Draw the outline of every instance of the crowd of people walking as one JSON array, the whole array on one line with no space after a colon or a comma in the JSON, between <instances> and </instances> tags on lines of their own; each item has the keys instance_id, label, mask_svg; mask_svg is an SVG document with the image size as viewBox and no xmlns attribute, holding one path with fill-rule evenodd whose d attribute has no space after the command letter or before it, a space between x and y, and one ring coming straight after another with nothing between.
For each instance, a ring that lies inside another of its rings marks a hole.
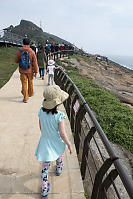
<instances>
[{"instance_id":1,"label":"crowd of people walking","mask_svg":"<svg viewBox=\"0 0 133 199\"><path fill-rule=\"evenodd\" d=\"M36 77L38 72L39 72L40 77L43 81L44 79L44 75L48 73L48 85L50 85L50 81L53 86L54 82L54 70L58 68L55 64L55 63L52 57L52 53L65 50L72 50L75 48L71 45L65 44L54 44L50 42L47 40L45 44L46 45L39 44L41 43L36 44L35 41L30 41L30 39L26 38L23 39L23 40L23 47L17 51L15 58L15 62L20 64L19 65L20 79L22 84L22 88L21 92L24 97L23 100L24 103L27 103L29 98L29 97L33 96L34 93L33 88L33 77ZM50 55L50 60L47 60L47 56ZM28 89L27 87L28 84Z\"/></svg>"},{"instance_id":2,"label":"crowd of people walking","mask_svg":"<svg viewBox=\"0 0 133 199\"><path fill-rule=\"evenodd\" d=\"M57 44L59 43L53 44L51 41L50 43L47 39L45 46L45 51L47 56L49 53L52 53L65 50L74 50L74 46L69 44L65 44L61 43L63 44Z\"/></svg>"}]
</instances>

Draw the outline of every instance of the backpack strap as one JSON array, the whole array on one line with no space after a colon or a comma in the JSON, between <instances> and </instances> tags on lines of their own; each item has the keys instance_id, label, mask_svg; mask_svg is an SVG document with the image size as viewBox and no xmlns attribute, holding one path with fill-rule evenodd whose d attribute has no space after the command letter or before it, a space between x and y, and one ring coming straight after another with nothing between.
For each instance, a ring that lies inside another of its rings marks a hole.
<instances>
[{"instance_id":1,"label":"backpack strap","mask_svg":"<svg viewBox=\"0 0 133 199\"><path fill-rule=\"evenodd\" d=\"M18 50L22 53L23 52L22 49L20 49Z\"/></svg>"}]
</instances>

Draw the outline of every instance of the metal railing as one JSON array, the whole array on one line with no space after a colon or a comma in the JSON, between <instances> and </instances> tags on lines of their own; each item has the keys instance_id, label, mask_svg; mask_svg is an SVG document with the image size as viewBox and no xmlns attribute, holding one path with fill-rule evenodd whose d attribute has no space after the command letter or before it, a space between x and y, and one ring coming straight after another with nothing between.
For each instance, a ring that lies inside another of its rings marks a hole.
<instances>
[{"instance_id":1,"label":"metal railing","mask_svg":"<svg viewBox=\"0 0 133 199\"><path fill-rule=\"evenodd\" d=\"M51 59L49 58L51 57L55 60L56 60L60 58L65 57L72 55L73 55L74 51L75 50L61 50L63 51L58 51L51 53L50 52L47 56L47 60Z\"/></svg>"},{"instance_id":2,"label":"metal railing","mask_svg":"<svg viewBox=\"0 0 133 199\"><path fill-rule=\"evenodd\" d=\"M133 182L127 172L122 165L119 159L116 155L108 139L102 129L88 105L78 89L74 83L66 73L60 69L55 70L55 83L58 85L64 90L69 93L69 97L64 103L65 108L68 116L73 134L79 162L80 168L85 190L87 192L88 198L95 199L116 199L114 198L122 199L126 199L130 198L133 199ZM53 55L54 59L64 56L61 52L57 54Z\"/></svg>"},{"instance_id":3,"label":"metal railing","mask_svg":"<svg viewBox=\"0 0 133 199\"><path fill-rule=\"evenodd\" d=\"M0 31L0 41L1 45L2 43L6 45L13 45L22 46L23 36L18 35L9 31L5 32L6 31Z\"/></svg>"}]
</instances>

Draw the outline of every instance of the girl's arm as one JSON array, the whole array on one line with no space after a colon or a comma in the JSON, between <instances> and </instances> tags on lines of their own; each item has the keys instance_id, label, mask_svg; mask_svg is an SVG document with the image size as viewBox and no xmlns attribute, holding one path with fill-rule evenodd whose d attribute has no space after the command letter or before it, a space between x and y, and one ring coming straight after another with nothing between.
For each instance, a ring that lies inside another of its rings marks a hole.
<instances>
[{"instance_id":1,"label":"girl's arm","mask_svg":"<svg viewBox=\"0 0 133 199\"><path fill-rule=\"evenodd\" d=\"M46 74L49 72L49 69L47 67Z\"/></svg>"},{"instance_id":2,"label":"girl's arm","mask_svg":"<svg viewBox=\"0 0 133 199\"><path fill-rule=\"evenodd\" d=\"M60 122L59 123L59 132L62 139L67 145L69 150L70 154L72 154L72 149L71 144L68 139L66 132L65 133L64 119Z\"/></svg>"},{"instance_id":3,"label":"girl's arm","mask_svg":"<svg viewBox=\"0 0 133 199\"><path fill-rule=\"evenodd\" d=\"M40 119L39 117L39 125L41 131L41 126Z\"/></svg>"}]
</instances>

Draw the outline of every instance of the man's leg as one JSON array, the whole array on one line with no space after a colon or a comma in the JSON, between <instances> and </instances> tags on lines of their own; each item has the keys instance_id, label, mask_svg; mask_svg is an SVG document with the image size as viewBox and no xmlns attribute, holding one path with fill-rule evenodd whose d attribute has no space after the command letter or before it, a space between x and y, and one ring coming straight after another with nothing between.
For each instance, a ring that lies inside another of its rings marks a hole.
<instances>
[{"instance_id":1,"label":"man's leg","mask_svg":"<svg viewBox=\"0 0 133 199\"><path fill-rule=\"evenodd\" d=\"M29 97L33 96L33 73L29 73L28 75L27 73L28 81L28 93Z\"/></svg>"},{"instance_id":2,"label":"man's leg","mask_svg":"<svg viewBox=\"0 0 133 199\"><path fill-rule=\"evenodd\" d=\"M24 98L23 100L27 101L28 100L28 96L27 83L27 74L21 73L20 76L21 81L22 85L22 89L21 93L23 94Z\"/></svg>"},{"instance_id":3,"label":"man's leg","mask_svg":"<svg viewBox=\"0 0 133 199\"><path fill-rule=\"evenodd\" d=\"M39 68L39 69L40 79L41 77L41 68Z\"/></svg>"},{"instance_id":4,"label":"man's leg","mask_svg":"<svg viewBox=\"0 0 133 199\"><path fill-rule=\"evenodd\" d=\"M42 68L42 79L44 79L44 68Z\"/></svg>"},{"instance_id":5,"label":"man's leg","mask_svg":"<svg viewBox=\"0 0 133 199\"><path fill-rule=\"evenodd\" d=\"M42 167L42 171L41 175L42 185L41 195L43 196L47 196L49 191L48 175L48 170L50 166L50 163L48 162L43 162Z\"/></svg>"}]
</instances>

